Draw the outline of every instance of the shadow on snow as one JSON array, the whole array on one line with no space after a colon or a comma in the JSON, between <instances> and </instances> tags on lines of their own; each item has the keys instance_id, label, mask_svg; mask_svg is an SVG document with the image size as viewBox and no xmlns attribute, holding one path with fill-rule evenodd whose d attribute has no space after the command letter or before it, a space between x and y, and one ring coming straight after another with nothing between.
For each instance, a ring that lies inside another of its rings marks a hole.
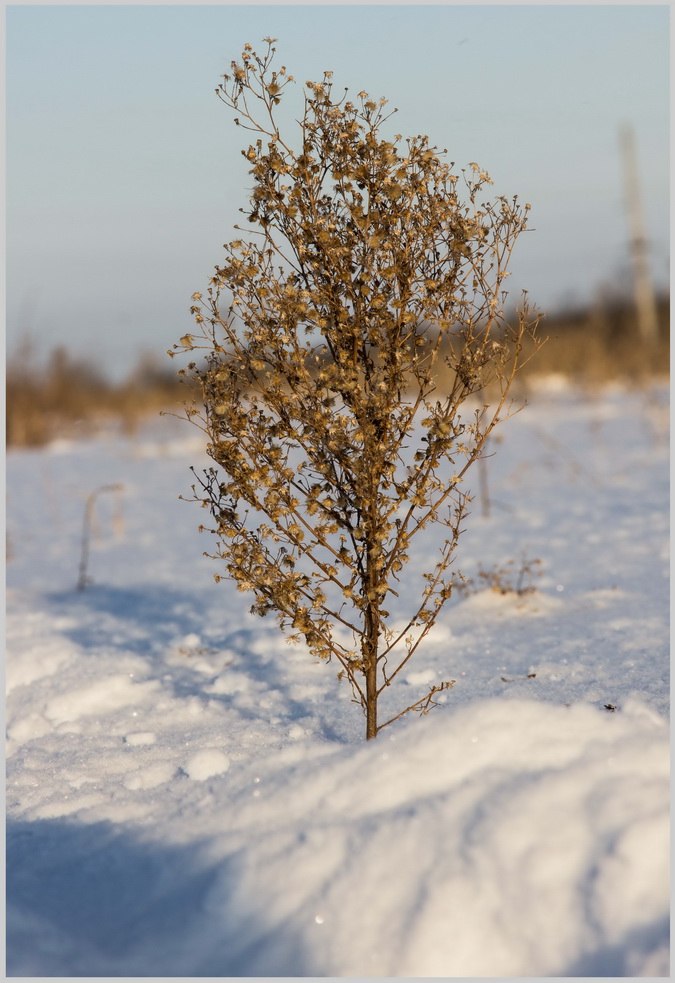
<instances>
[{"instance_id":1,"label":"shadow on snow","mask_svg":"<svg viewBox=\"0 0 675 983\"><path fill-rule=\"evenodd\" d=\"M238 856L210 860L200 844L168 845L150 841L107 821L87 825L61 820L41 820L33 822L7 822L7 976L241 976L258 975L261 969L269 975L310 976L300 940L279 936L293 935L277 925L269 929L256 912L264 910L264 899L246 899L237 894Z\"/></svg>"},{"instance_id":2,"label":"shadow on snow","mask_svg":"<svg viewBox=\"0 0 675 983\"><path fill-rule=\"evenodd\" d=\"M211 592L190 592L160 585L126 588L91 584L86 590L48 594L48 602L68 615L67 626L58 629L93 658L100 653L132 654L142 657L178 698L206 695L208 686L231 665L245 672L257 692L276 691L283 695L283 715L288 722L303 718L313 711L306 702L294 698L293 660L301 660L303 681L308 667L318 670L319 701L336 708L337 683L331 666L314 667L310 656L287 645L273 615L264 620L250 615L243 603L239 626L234 628L226 590L218 592L220 585ZM189 649L181 650L190 635L199 636L198 653L203 649L212 665L212 673L193 667ZM340 731L321 714L323 735L328 740L345 740ZM236 708L243 717L257 719L261 713L255 706L248 708L239 701ZM228 704L231 695L208 691L208 698Z\"/></svg>"}]
</instances>

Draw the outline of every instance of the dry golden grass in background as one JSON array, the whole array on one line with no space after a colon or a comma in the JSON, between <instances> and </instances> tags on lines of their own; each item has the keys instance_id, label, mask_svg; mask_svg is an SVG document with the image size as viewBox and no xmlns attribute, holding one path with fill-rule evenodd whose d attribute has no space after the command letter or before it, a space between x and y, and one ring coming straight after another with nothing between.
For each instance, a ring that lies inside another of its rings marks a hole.
<instances>
[{"instance_id":1,"label":"dry golden grass in background","mask_svg":"<svg viewBox=\"0 0 675 983\"><path fill-rule=\"evenodd\" d=\"M534 358L524 366L520 379L521 383L535 376L539 377L554 373L564 375L580 386L591 387L618 381L633 385L640 385L656 378L666 378L669 373L670 343L670 307L668 295L658 299L658 339L654 346L647 345L639 335L635 310L632 302L622 299L607 303L602 307L555 313L543 318L540 335L547 340L538 349Z\"/></svg>"},{"instance_id":2,"label":"dry golden grass in background","mask_svg":"<svg viewBox=\"0 0 675 983\"><path fill-rule=\"evenodd\" d=\"M6 395L7 401L7 446L39 446L57 438L93 434L101 425L113 423L131 433L145 419L165 410L174 410L191 397L187 381L178 380L172 364L165 366L147 357L142 358L127 380L114 384L92 363L69 354L64 348L55 348L45 367L38 368L30 344L24 343L8 359ZM655 378L668 377L670 344L669 325L670 313L669 296L659 299L659 338L656 348L649 350L638 337L634 308L629 301L617 301L603 309L560 312L543 317L540 332L546 341L521 371L519 385L526 385L530 379L554 373L566 375L574 383L588 388L617 380L637 386Z\"/></svg>"},{"instance_id":3,"label":"dry golden grass in background","mask_svg":"<svg viewBox=\"0 0 675 983\"><path fill-rule=\"evenodd\" d=\"M115 424L127 433L132 433L143 420L164 410L174 408L191 395L188 384L178 379L171 366L165 367L146 355L126 380L114 384L91 362L71 355L63 346L53 350L45 366L39 367L30 342L25 342L8 360L6 388L7 411L6 436L8 446L39 446L58 438L92 435L104 425Z\"/></svg>"}]
</instances>

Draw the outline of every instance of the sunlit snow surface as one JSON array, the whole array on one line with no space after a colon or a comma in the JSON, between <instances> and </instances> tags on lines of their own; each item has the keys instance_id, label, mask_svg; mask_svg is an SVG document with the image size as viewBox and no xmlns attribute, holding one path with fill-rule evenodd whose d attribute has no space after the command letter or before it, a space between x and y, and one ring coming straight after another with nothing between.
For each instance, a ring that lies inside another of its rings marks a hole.
<instances>
[{"instance_id":1,"label":"sunlit snow surface","mask_svg":"<svg viewBox=\"0 0 675 983\"><path fill-rule=\"evenodd\" d=\"M194 431L164 418L130 439L114 435L8 454L8 974L43 976L668 976L668 452L666 391L608 391L592 396L550 385L532 392L528 408L503 426L486 469L489 516L477 495L459 547L458 566L475 586L454 598L382 712L391 716L446 678L457 680L444 705L422 719L405 717L365 745L362 716L332 666L315 665L301 648L287 647L274 622L249 616L250 597L211 579L218 566L201 555L214 544L195 530L206 514L177 498L192 484L188 466L207 464ZM124 488L98 497L85 591L76 591L85 500L94 489L119 482ZM543 575L520 580L532 593L498 593L478 579L479 570L507 569L506 586L515 586L524 560ZM418 547L420 572L438 547L434 529Z\"/></svg>"}]
</instances>

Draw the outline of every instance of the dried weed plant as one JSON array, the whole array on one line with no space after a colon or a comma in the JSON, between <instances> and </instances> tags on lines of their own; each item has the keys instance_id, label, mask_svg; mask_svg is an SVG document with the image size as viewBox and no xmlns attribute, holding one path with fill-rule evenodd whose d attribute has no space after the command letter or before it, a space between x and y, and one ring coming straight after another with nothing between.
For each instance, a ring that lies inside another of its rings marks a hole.
<instances>
[{"instance_id":1,"label":"dried weed plant","mask_svg":"<svg viewBox=\"0 0 675 983\"><path fill-rule=\"evenodd\" d=\"M476 578L465 578L462 584L457 588L461 593L466 594L485 589L489 589L494 592L503 595L513 594L522 597L526 595L536 593L537 589L534 582L535 577L543 576L543 565L541 559L528 559L524 551L518 562L512 559L508 561L502 566L496 565L489 569L479 567Z\"/></svg>"},{"instance_id":2,"label":"dried weed plant","mask_svg":"<svg viewBox=\"0 0 675 983\"><path fill-rule=\"evenodd\" d=\"M215 92L237 115L234 123L256 136L245 151L254 185L245 214L253 234L230 242L205 294L193 295L194 331L169 353L205 350L203 360L181 371L200 383L204 407L187 406L187 417L203 429L214 464L193 486L194 498L210 511L218 544L215 553L240 589L254 594L253 613L275 612L292 641L305 641L313 657L337 663L365 715L368 740L409 711L427 712L450 681L433 686L425 696L380 723L377 702L409 663L453 592L457 576L451 568L469 498L462 482L496 424L513 412L507 393L521 361L522 339L535 333L538 318L524 301L515 326L504 318L504 282L515 241L525 228L529 206L503 197L483 202L482 192L491 179L474 163L457 176L426 137L384 139L385 103L360 92L354 101L334 97L330 71L320 83L307 82L297 150L278 126L276 109L293 79L284 66L274 70L274 38L260 56L248 45ZM416 536L432 522L446 530L415 597L398 585Z\"/></svg>"}]
</instances>

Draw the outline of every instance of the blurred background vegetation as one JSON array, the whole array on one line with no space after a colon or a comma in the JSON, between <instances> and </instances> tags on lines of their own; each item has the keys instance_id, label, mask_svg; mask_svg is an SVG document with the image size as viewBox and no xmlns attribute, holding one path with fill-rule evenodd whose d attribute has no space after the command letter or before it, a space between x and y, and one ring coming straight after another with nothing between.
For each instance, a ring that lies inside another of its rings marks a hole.
<instances>
[{"instance_id":1,"label":"blurred background vegetation","mask_svg":"<svg viewBox=\"0 0 675 983\"><path fill-rule=\"evenodd\" d=\"M27 338L7 359L6 400L7 446L39 447L55 439L91 435L110 425L131 435L143 421L164 411L180 411L181 404L197 395L177 373L180 366L166 358L164 365L156 356L143 356L131 374L121 382L112 382L96 363L74 356L63 347L54 348L45 362ZM649 343L641 336L634 303L623 295L600 298L592 308L563 310L543 317L539 335L545 342L523 368L518 381L519 391L526 390L533 378L554 374L565 376L571 384L591 388L615 381L634 386L669 377L669 296L657 297L657 336Z\"/></svg>"},{"instance_id":2,"label":"blurred background vegetation","mask_svg":"<svg viewBox=\"0 0 675 983\"><path fill-rule=\"evenodd\" d=\"M64 346L55 347L44 363L30 340L26 340L7 358L6 397L6 446L41 446L55 439L92 435L107 426L112 425L131 435L144 420L165 410L172 410L191 397L186 386L178 377L172 362L164 366L153 356L142 356L133 372L121 382L112 382L93 361L72 355Z\"/></svg>"}]
</instances>

